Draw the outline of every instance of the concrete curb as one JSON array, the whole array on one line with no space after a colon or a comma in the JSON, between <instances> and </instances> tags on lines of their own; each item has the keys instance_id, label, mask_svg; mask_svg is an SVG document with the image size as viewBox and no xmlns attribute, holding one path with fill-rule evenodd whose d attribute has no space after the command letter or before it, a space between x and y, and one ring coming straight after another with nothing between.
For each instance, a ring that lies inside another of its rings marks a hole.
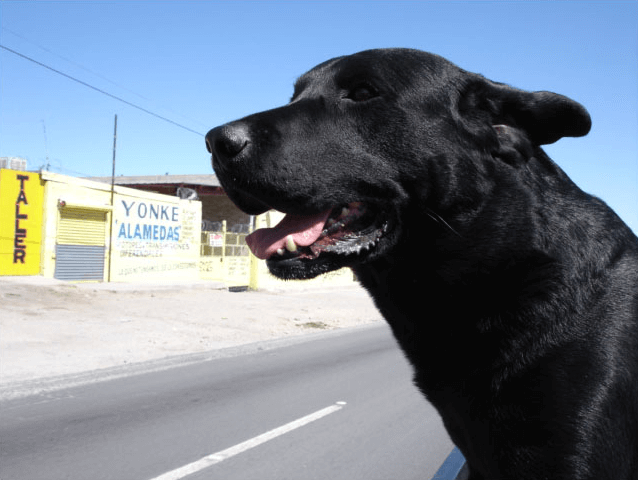
<instances>
[{"instance_id":1,"label":"concrete curb","mask_svg":"<svg viewBox=\"0 0 638 480\"><path fill-rule=\"evenodd\" d=\"M46 395L56 391L88 384L114 380L131 376L147 374L220 359L252 354L285 347L314 340L319 338L342 335L358 329L377 328L387 328L385 324L375 323L304 334L245 344L202 352L170 356L158 359L110 367L88 371L41 378L19 382L13 382L0 385L0 401L13 400L36 395Z\"/></svg>"}]
</instances>

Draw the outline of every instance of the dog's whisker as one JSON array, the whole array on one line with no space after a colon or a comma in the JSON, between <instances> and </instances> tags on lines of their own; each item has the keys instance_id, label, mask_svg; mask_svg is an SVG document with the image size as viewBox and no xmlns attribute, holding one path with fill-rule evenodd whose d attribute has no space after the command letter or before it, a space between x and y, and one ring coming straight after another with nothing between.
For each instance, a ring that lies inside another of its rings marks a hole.
<instances>
[{"instance_id":1,"label":"dog's whisker","mask_svg":"<svg viewBox=\"0 0 638 480\"><path fill-rule=\"evenodd\" d=\"M464 238L453 228L439 215L435 212L429 208L426 208L426 214L435 221L440 224L441 224L452 232L460 238Z\"/></svg>"}]
</instances>

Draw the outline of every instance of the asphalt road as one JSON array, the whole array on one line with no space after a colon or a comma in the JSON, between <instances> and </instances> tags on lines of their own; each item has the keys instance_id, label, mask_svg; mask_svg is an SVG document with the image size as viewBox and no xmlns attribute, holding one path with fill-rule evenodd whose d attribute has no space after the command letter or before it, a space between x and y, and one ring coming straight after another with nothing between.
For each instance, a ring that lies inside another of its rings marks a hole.
<instances>
[{"instance_id":1,"label":"asphalt road","mask_svg":"<svg viewBox=\"0 0 638 480\"><path fill-rule=\"evenodd\" d=\"M436 413L411 384L411 371L385 325L333 332L287 346L211 360L48 392L0 402L0 480L188 479L259 480L311 479L354 480L430 480L454 448Z\"/></svg>"}]
</instances>

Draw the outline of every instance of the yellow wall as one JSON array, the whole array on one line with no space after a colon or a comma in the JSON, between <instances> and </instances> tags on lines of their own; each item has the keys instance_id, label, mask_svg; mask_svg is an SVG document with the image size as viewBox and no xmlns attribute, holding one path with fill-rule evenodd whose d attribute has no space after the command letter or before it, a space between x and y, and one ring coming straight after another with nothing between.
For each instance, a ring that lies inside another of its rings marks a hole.
<instances>
[{"instance_id":1,"label":"yellow wall","mask_svg":"<svg viewBox=\"0 0 638 480\"><path fill-rule=\"evenodd\" d=\"M0 275L37 275L40 271L40 265L43 199L43 188L39 173L1 169L0 174Z\"/></svg>"},{"instance_id":2,"label":"yellow wall","mask_svg":"<svg viewBox=\"0 0 638 480\"><path fill-rule=\"evenodd\" d=\"M251 267L251 257L245 241L246 234L229 232L226 229L226 222L222 221L222 232L203 232L201 238L200 278L222 282L231 287L236 286L248 286L250 282Z\"/></svg>"}]
</instances>

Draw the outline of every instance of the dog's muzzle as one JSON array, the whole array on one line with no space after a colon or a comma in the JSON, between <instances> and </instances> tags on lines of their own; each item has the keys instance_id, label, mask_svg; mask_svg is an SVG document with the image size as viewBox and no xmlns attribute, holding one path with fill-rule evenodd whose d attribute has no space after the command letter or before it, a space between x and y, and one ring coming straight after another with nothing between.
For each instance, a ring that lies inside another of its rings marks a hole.
<instances>
[{"instance_id":1,"label":"dog's muzzle","mask_svg":"<svg viewBox=\"0 0 638 480\"><path fill-rule=\"evenodd\" d=\"M246 163L250 156L251 137L249 127L245 124L237 122L217 127L209 131L206 136L206 146L211 155L213 169L226 193L233 202L244 212L253 215L258 215L272 208L262 202L240 185L240 177L245 179L247 170Z\"/></svg>"}]
</instances>

